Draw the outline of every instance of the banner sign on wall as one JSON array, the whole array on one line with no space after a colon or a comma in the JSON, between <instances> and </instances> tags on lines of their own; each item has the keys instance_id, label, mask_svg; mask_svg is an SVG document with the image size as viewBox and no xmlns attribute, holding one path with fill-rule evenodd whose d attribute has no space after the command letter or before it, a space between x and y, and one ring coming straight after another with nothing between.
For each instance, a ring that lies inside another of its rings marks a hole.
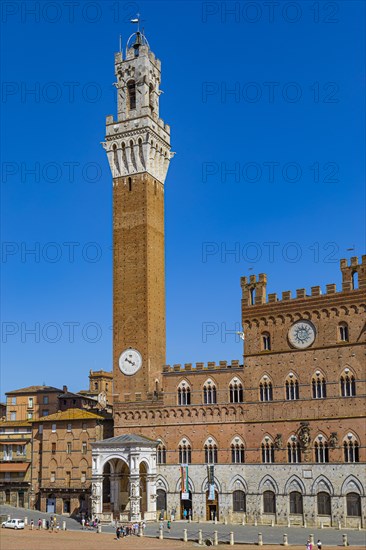
<instances>
[{"instance_id":1,"label":"banner sign on wall","mask_svg":"<svg viewBox=\"0 0 366 550\"><path fill-rule=\"evenodd\" d=\"M182 500L189 500L189 492L188 471L188 465L182 465L181 468L181 496Z\"/></svg>"},{"instance_id":2,"label":"banner sign on wall","mask_svg":"<svg viewBox=\"0 0 366 550\"><path fill-rule=\"evenodd\" d=\"M208 499L210 501L214 501L215 499L215 486L214 484L210 484L209 486Z\"/></svg>"}]
</instances>

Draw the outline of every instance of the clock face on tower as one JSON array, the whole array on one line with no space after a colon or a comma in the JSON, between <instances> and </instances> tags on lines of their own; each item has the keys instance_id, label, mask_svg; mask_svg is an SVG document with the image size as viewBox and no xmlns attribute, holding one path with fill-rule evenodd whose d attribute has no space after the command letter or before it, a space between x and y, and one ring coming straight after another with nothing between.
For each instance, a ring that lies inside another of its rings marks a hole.
<instances>
[{"instance_id":1,"label":"clock face on tower","mask_svg":"<svg viewBox=\"0 0 366 550\"><path fill-rule=\"evenodd\" d=\"M304 349L310 346L314 342L316 334L315 328L313 324L309 321L305 320L301 320L294 323L290 328L288 334L288 338L291 345L296 348L300 349Z\"/></svg>"},{"instance_id":2,"label":"clock face on tower","mask_svg":"<svg viewBox=\"0 0 366 550\"><path fill-rule=\"evenodd\" d=\"M140 353L136 350L131 348L128 348L121 353L119 360L119 367L122 373L129 376L133 375L141 368L142 364L142 357Z\"/></svg>"}]
</instances>

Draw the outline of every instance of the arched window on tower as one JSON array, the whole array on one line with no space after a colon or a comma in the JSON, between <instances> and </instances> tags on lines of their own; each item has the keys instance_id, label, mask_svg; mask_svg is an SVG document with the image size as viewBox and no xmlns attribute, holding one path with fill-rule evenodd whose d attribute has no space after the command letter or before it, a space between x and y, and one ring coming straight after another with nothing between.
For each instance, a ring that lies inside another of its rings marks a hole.
<instances>
[{"instance_id":1,"label":"arched window on tower","mask_svg":"<svg viewBox=\"0 0 366 550\"><path fill-rule=\"evenodd\" d=\"M271 350L271 338L269 333L267 332L263 332L261 335L261 347L262 351L267 351Z\"/></svg>"},{"instance_id":2,"label":"arched window on tower","mask_svg":"<svg viewBox=\"0 0 366 550\"><path fill-rule=\"evenodd\" d=\"M236 378L235 378L230 382L229 387L229 399L230 403L242 403L244 399L243 398L243 387L241 381Z\"/></svg>"},{"instance_id":3,"label":"arched window on tower","mask_svg":"<svg viewBox=\"0 0 366 550\"><path fill-rule=\"evenodd\" d=\"M300 463L301 461L301 449L300 444L296 435L292 435L289 439L287 444L288 460L289 463Z\"/></svg>"},{"instance_id":4,"label":"arched window on tower","mask_svg":"<svg viewBox=\"0 0 366 550\"><path fill-rule=\"evenodd\" d=\"M349 432L343 441L344 459L345 462L352 463L359 462L359 443L357 439L353 433Z\"/></svg>"},{"instance_id":5,"label":"arched window on tower","mask_svg":"<svg viewBox=\"0 0 366 550\"><path fill-rule=\"evenodd\" d=\"M352 397L356 395L356 382L355 378L353 374L350 370L349 368L345 368L341 376L340 381L341 396L344 397Z\"/></svg>"},{"instance_id":6,"label":"arched window on tower","mask_svg":"<svg viewBox=\"0 0 366 550\"><path fill-rule=\"evenodd\" d=\"M205 455L205 463L208 464L217 464L218 460L218 448L216 443L212 438L208 438L205 443L204 447Z\"/></svg>"},{"instance_id":7,"label":"arched window on tower","mask_svg":"<svg viewBox=\"0 0 366 550\"><path fill-rule=\"evenodd\" d=\"M273 390L272 383L268 375L264 375L261 380L259 385L260 401L264 402L267 401L272 401L273 399Z\"/></svg>"},{"instance_id":8,"label":"arched window on tower","mask_svg":"<svg viewBox=\"0 0 366 550\"><path fill-rule=\"evenodd\" d=\"M314 445L315 462L318 463L328 463L329 461L329 448L328 443L325 437L321 434L319 434L315 440Z\"/></svg>"},{"instance_id":9,"label":"arched window on tower","mask_svg":"<svg viewBox=\"0 0 366 550\"><path fill-rule=\"evenodd\" d=\"M136 109L136 88L135 81L131 80L127 83L127 98L128 104L127 106L129 111Z\"/></svg>"},{"instance_id":10,"label":"arched window on tower","mask_svg":"<svg viewBox=\"0 0 366 550\"><path fill-rule=\"evenodd\" d=\"M286 400L295 400L299 399L299 383L297 377L293 374L295 373L290 372L287 377L285 384L286 398Z\"/></svg>"},{"instance_id":11,"label":"arched window on tower","mask_svg":"<svg viewBox=\"0 0 366 550\"><path fill-rule=\"evenodd\" d=\"M209 379L205 383L203 387L203 400L204 404L213 404L217 403L217 395L216 386L213 382L213 381Z\"/></svg>"},{"instance_id":12,"label":"arched window on tower","mask_svg":"<svg viewBox=\"0 0 366 550\"><path fill-rule=\"evenodd\" d=\"M188 439L184 438L180 441L178 449L179 453L179 463L182 464L191 464L192 452L192 450L191 445Z\"/></svg>"},{"instance_id":13,"label":"arched window on tower","mask_svg":"<svg viewBox=\"0 0 366 550\"><path fill-rule=\"evenodd\" d=\"M265 436L262 442L261 447L261 455L262 463L273 463L275 462L274 449L274 444L272 440L269 436Z\"/></svg>"},{"instance_id":14,"label":"arched window on tower","mask_svg":"<svg viewBox=\"0 0 366 550\"><path fill-rule=\"evenodd\" d=\"M157 448L157 464L166 464L166 448L163 442L161 441L160 441Z\"/></svg>"},{"instance_id":15,"label":"arched window on tower","mask_svg":"<svg viewBox=\"0 0 366 550\"><path fill-rule=\"evenodd\" d=\"M326 396L326 381L322 373L318 370L317 370L313 376L312 379L312 396L314 399L318 399L325 398Z\"/></svg>"},{"instance_id":16,"label":"arched window on tower","mask_svg":"<svg viewBox=\"0 0 366 550\"><path fill-rule=\"evenodd\" d=\"M191 403L191 391L189 385L184 381L183 381L179 384L178 389L178 405L190 405Z\"/></svg>"},{"instance_id":17,"label":"arched window on tower","mask_svg":"<svg viewBox=\"0 0 366 550\"><path fill-rule=\"evenodd\" d=\"M349 333L348 324L345 322L341 322L338 326L338 340L342 342L348 342L349 340Z\"/></svg>"},{"instance_id":18,"label":"arched window on tower","mask_svg":"<svg viewBox=\"0 0 366 550\"><path fill-rule=\"evenodd\" d=\"M245 461L245 451L243 442L240 437L235 437L231 444L231 461L233 464L237 464L244 463Z\"/></svg>"}]
</instances>

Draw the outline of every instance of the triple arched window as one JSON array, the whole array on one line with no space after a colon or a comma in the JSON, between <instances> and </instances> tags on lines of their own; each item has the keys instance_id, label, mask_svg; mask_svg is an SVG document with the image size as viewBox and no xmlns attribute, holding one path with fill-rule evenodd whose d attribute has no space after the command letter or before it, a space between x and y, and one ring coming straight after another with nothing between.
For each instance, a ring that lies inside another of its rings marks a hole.
<instances>
[{"instance_id":1,"label":"triple arched window","mask_svg":"<svg viewBox=\"0 0 366 550\"><path fill-rule=\"evenodd\" d=\"M359 462L359 444L354 434L350 432L346 436L343 441L344 459L345 462Z\"/></svg>"},{"instance_id":2,"label":"triple arched window","mask_svg":"<svg viewBox=\"0 0 366 550\"><path fill-rule=\"evenodd\" d=\"M325 398L326 396L326 382L325 378L322 373L318 370L317 370L313 376L312 379L312 396L314 399L318 399Z\"/></svg>"},{"instance_id":3,"label":"triple arched window","mask_svg":"<svg viewBox=\"0 0 366 550\"><path fill-rule=\"evenodd\" d=\"M229 399L230 403L242 403L244 399L244 395L243 386L241 382L237 379L235 378L230 382L229 387Z\"/></svg>"},{"instance_id":4,"label":"triple arched window","mask_svg":"<svg viewBox=\"0 0 366 550\"><path fill-rule=\"evenodd\" d=\"M233 464L244 463L245 461L245 454L244 445L242 441L239 437L237 437L232 441L231 446L231 461Z\"/></svg>"},{"instance_id":5,"label":"triple arched window","mask_svg":"<svg viewBox=\"0 0 366 550\"><path fill-rule=\"evenodd\" d=\"M274 451L274 444L272 440L269 436L265 436L264 440L262 442L261 449L261 453L262 463L273 463L275 462Z\"/></svg>"},{"instance_id":6,"label":"triple arched window","mask_svg":"<svg viewBox=\"0 0 366 550\"><path fill-rule=\"evenodd\" d=\"M299 383L297 377L294 375L291 371L287 377L285 384L286 400L295 400L299 399Z\"/></svg>"},{"instance_id":7,"label":"triple arched window","mask_svg":"<svg viewBox=\"0 0 366 550\"><path fill-rule=\"evenodd\" d=\"M321 434L319 434L316 438L314 442L314 446L315 462L320 463L328 463L329 461L329 448L328 443L325 437Z\"/></svg>"},{"instance_id":8,"label":"triple arched window","mask_svg":"<svg viewBox=\"0 0 366 550\"><path fill-rule=\"evenodd\" d=\"M190 442L186 439L185 438L180 441L178 449L179 453L179 463L182 464L190 464L191 462L192 454L192 450Z\"/></svg>"},{"instance_id":9,"label":"triple arched window","mask_svg":"<svg viewBox=\"0 0 366 550\"><path fill-rule=\"evenodd\" d=\"M355 378L353 374L350 370L349 368L345 368L341 376L340 380L340 384L341 396L344 397L352 397L356 395L356 382Z\"/></svg>"},{"instance_id":10,"label":"triple arched window","mask_svg":"<svg viewBox=\"0 0 366 550\"><path fill-rule=\"evenodd\" d=\"M300 463L301 461L301 449L300 444L297 437L293 434L288 441L287 448L288 458L288 462L291 463Z\"/></svg>"},{"instance_id":11,"label":"triple arched window","mask_svg":"<svg viewBox=\"0 0 366 550\"><path fill-rule=\"evenodd\" d=\"M216 385L211 381L213 380L207 380L204 385L203 388L203 400L204 404L213 404L217 403L217 394Z\"/></svg>"},{"instance_id":12,"label":"triple arched window","mask_svg":"<svg viewBox=\"0 0 366 550\"><path fill-rule=\"evenodd\" d=\"M268 376L264 375L261 380L260 383L259 387L260 401L264 402L267 401L272 401L273 399L273 388L272 383Z\"/></svg>"},{"instance_id":13,"label":"triple arched window","mask_svg":"<svg viewBox=\"0 0 366 550\"><path fill-rule=\"evenodd\" d=\"M164 444L160 441L157 447L157 463L160 464L166 464L166 448Z\"/></svg>"},{"instance_id":14,"label":"triple arched window","mask_svg":"<svg viewBox=\"0 0 366 550\"><path fill-rule=\"evenodd\" d=\"M216 464L218 461L218 448L216 443L212 438L208 438L204 446L205 456L205 463L208 464Z\"/></svg>"},{"instance_id":15,"label":"triple arched window","mask_svg":"<svg viewBox=\"0 0 366 550\"><path fill-rule=\"evenodd\" d=\"M178 405L190 405L191 403L191 391L189 385L184 381L183 381L179 384L178 389Z\"/></svg>"}]
</instances>

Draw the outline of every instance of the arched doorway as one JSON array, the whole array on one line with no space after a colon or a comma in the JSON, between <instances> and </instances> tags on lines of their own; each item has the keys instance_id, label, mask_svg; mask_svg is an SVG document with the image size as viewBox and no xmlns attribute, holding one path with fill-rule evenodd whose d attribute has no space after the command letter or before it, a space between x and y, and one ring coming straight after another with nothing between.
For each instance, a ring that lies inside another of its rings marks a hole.
<instances>
[{"instance_id":1,"label":"arched doorway","mask_svg":"<svg viewBox=\"0 0 366 550\"><path fill-rule=\"evenodd\" d=\"M129 496L130 487L129 486L129 475L130 471L128 465L123 460L117 459L112 459L105 464L103 470L103 513L109 513L113 515L115 519L119 519L120 513L129 512L130 507Z\"/></svg>"},{"instance_id":2,"label":"arched doorway","mask_svg":"<svg viewBox=\"0 0 366 550\"><path fill-rule=\"evenodd\" d=\"M165 490L163 489L158 489L157 492L157 511L159 518L159 519L163 519L166 517L167 505L167 494Z\"/></svg>"},{"instance_id":3,"label":"arched doorway","mask_svg":"<svg viewBox=\"0 0 366 550\"><path fill-rule=\"evenodd\" d=\"M181 519L188 519L189 517L193 517L192 497L192 493L190 490L188 493L184 493L180 492L180 501Z\"/></svg>"},{"instance_id":4,"label":"arched doorway","mask_svg":"<svg viewBox=\"0 0 366 550\"><path fill-rule=\"evenodd\" d=\"M208 521L212 521L216 519L219 520L219 504L218 491L214 490L214 494L210 494L210 490L206 491L206 520ZM209 497L211 497L214 496L214 499L209 499Z\"/></svg>"}]
</instances>

